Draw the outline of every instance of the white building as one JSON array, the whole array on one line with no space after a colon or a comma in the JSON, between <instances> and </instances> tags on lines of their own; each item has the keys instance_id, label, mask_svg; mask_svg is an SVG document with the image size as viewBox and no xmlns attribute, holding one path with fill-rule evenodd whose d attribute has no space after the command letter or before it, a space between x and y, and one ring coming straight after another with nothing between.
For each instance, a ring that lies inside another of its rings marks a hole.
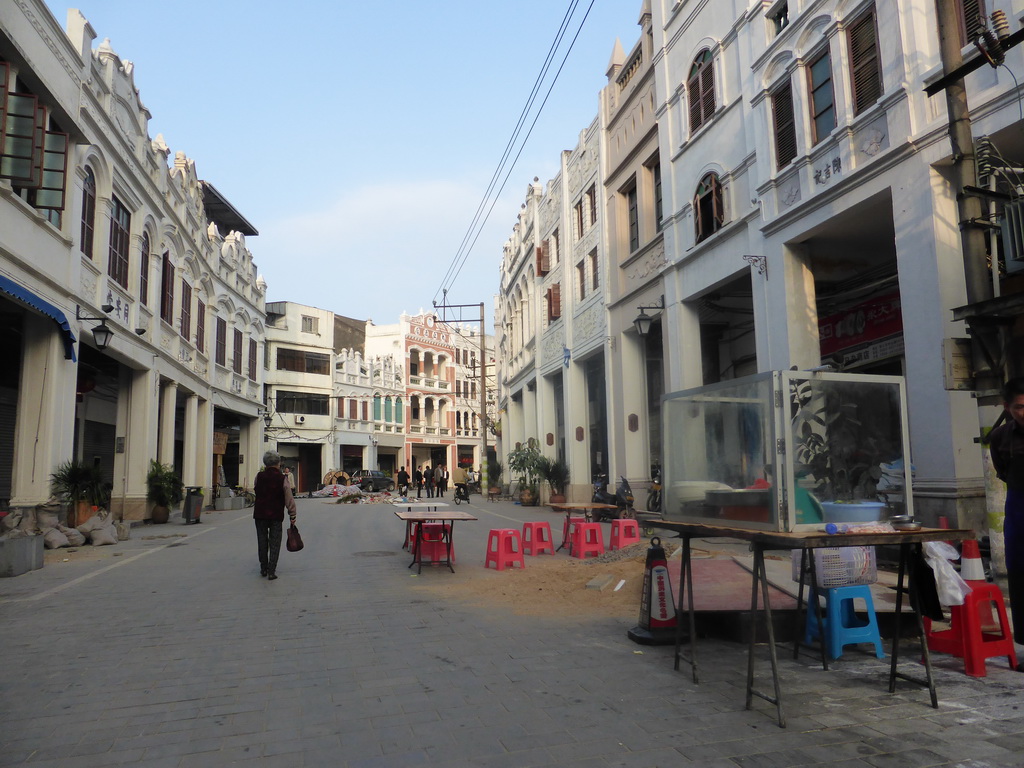
<instances>
[{"instance_id":1,"label":"white building","mask_svg":"<svg viewBox=\"0 0 1024 768\"><path fill-rule=\"evenodd\" d=\"M292 467L299 493L313 490L341 470L349 475L360 469L380 469L393 474L404 443L404 383L401 369L390 355L368 358L363 352L364 324L325 310L292 302L267 303L267 367L266 402L267 440L282 456L283 464Z\"/></svg>"},{"instance_id":2,"label":"white building","mask_svg":"<svg viewBox=\"0 0 1024 768\"><path fill-rule=\"evenodd\" d=\"M964 228L982 227L989 255L963 251L954 171L961 163L949 140L950 122L945 97L924 92L943 75L936 5L925 0L789 0L701 3L644 0L640 5L640 39L627 53L614 44L607 86L599 96L598 231L604 233L602 300L586 338L606 338L603 357L594 349L595 375L574 376L581 353L578 331L558 331L563 318L545 317L544 298L556 283L565 299L566 272L581 258L565 235L587 225L586 183L567 182L557 250L571 252L571 261L548 259L547 275L536 268L546 255L541 211L553 192L532 186L503 255L498 323L506 451L527 437L559 436L563 417L544 406L549 353L561 342L570 353L562 400L568 405L590 402L590 419L564 415L567 434L585 442L596 465L593 392L603 384L610 473L626 475L639 490L660 458L659 395L767 370L828 364L845 371L902 374L907 379L916 509L921 520L985 528L978 406L962 382L948 375L957 361L949 354L968 334L963 318L1012 324L1019 315L1017 260L1007 264L997 232L986 224L1001 220L1003 205L1021 196L1013 175L1024 162L1019 106L1024 54L1018 46L1006 51L1006 68L980 67L966 76L973 133L984 138L980 185L990 185L1005 198L991 197ZM979 56L971 43L980 22L961 3L948 33L960 36L965 59ZM983 12L1004 11L1014 32L1024 7L1019 0L986 3ZM633 322L641 313L654 321L646 337L639 334ZM978 304L978 264L992 300ZM1010 357L1010 372L1022 373L1019 358ZM981 423L992 423L992 412L982 408ZM574 486L580 478L570 449ZM1000 271L987 277L986 260Z\"/></svg>"},{"instance_id":3,"label":"white building","mask_svg":"<svg viewBox=\"0 0 1024 768\"><path fill-rule=\"evenodd\" d=\"M244 238L258 233L208 182L201 181L194 162L178 151L169 167L167 145L146 133L150 115L139 97L132 63L121 59L106 41L94 48L95 32L78 11L69 11L66 34L40 0L0 4L0 74L5 136L25 135L27 142L8 141L0 167L0 308L5 318L5 371L0 387L0 493L13 507L35 505L49 498L49 475L60 462L73 458L99 466L111 485L111 509L129 519L148 517L145 478L151 458L173 465L188 486L212 487L222 471L228 484L251 484L262 448L259 408L262 370L258 357L263 335L263 287ZM112 340L94 334L96 328L112 330Z\"/></svg>"}]
</instances>

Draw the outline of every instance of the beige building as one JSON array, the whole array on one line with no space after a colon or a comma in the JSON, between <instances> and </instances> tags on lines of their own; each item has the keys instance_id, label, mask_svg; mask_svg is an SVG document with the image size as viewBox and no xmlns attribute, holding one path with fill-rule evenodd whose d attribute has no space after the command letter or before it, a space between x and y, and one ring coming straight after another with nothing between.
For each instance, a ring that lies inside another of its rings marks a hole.
<instances>
[{"instance_id":1,"label":"beige building","mask_svg":"<svg viewBox=\"0 0 1024 768\"><path fill-rule=\"evenodd\" d=\"M141 100L132 63L120 58L107 41L94 48L95 32L78 11L69 11L65 33L41 1L0 4L0 70L5 134L32 137L22 158L10 142L0 167L0 308L9 331L4 342L7 361L0 388L0 495L13 507L36 505L50 497L49 476L60 462L73 459L99 467L108 485L111 509L131 520L148 517L145 478L151 458L173 466L187 485L211 489L218 481L251 486L262 449L261 390L264 289L245 239L258 233L209 182L200 179L194 161L147 134L149 113Z\"/></svg>"}]
</instances>

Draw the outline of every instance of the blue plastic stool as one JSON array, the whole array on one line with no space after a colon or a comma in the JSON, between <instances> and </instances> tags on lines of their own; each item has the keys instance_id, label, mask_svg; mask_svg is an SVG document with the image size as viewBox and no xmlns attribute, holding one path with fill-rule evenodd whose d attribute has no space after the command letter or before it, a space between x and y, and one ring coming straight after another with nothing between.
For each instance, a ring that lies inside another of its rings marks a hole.
<instances>
[{"instance_id":1,"label":"blue plastic stool","mask_svg":"<svg viewBox=\"0 0 1024 768\"><path fill-rule=\"evenodd\" d=\"M823 634L830 659L837 659L842 656L844 646L859 643L874 643L876 658L885 658L870 589L868 585L853 585L825 589L824 593L826 600L823 617L824 630ZM818 638L818 627L816 614L811 601L817 599L817 594L812 593L808 605L804 642L809 645ZM866 621L857 616L854 604L855 599L862 599L865 604L867 617Z\"/></svg>"}]
</instances>

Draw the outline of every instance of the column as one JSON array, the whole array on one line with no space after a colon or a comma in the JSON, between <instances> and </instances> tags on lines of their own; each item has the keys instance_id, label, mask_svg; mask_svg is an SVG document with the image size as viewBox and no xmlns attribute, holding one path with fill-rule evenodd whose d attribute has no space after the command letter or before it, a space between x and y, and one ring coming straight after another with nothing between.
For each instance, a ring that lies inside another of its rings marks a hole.
<instances>
[{"instance_id":1,"label":"column","mask_svg":"<svg viewBox=\"0 0 1024 768\"><path fill-rule=\"evenodd\" d=\"M183 431L183 444L182 479L185 486L197 486L202 485L197 469L197 458L198 448L197 444L198 428L198 396L194 393L187 393L185 400Z\"/></svg>"},{"instance_id":2,"label":"column","mask_svg":"<svg viewBox=\"0 0 1024 768\"><path fill-rule=\"evenodd\" d=\"M616 460L614 464L615 472L610 478L623 474L630 479L646 479L650 467L648 426L645 340L636 333L620 334L620 373L617 379L619 390L616 401L621 404L622 412L617 412L614 401L612 411L609 415L609 448Z\"/></svg>"},{"instance_id":3,"label":"column","mask_svg":"<svg viewBox=\"0 0 1024 768\"><path fill-rule=\"evenodd\" d=\"M159 436L158 449L158 461L163 464L173 465L174 459L175 417L178 384L172 381L168 381L163 384L161 392Z\"/></svg>"},{"instance_id":4,"label":"column","mask_svg":"<svg viewBox=\"0 0 1024 768\"><path fill-rule=\"evenodd\" d=\"M24 317L23 362L19 387L12 473L12 506L31 506L45 502L50 496L50 475L59 463L72 458L77 376L77 365L64 357L63 341L52 320L27 313Z\"/></svg>"},{"instance_id":5,"label":"column","mask_svg":"<svg viewBox=\"0 0 1024 768\"><path fill-rule=\"evenodd\" d=\"M572 360L564 375L563 390L567 452L567 458L570 469L571 487L571 499L580 498L590 500L591 469L589 458L589 445L586 379L584 371L584 365Z\"/></svg>"},{"instance_id":6,"label":"column","mask_svg":"<svg viewBox=\"0 0 1024 768\"><path fill-rule=\"evenodd\" d=\"M213 406L209 399L198 398L196 422L195 479L195 485L203 486L209 504L213 503L212 489L215 484L213 454Z\"/></svg>"},{"instance_id":7,"label":"column","mask_svg":"<svg viewBox=\"0 0 1024 768\"><path fill-rule=\"evenodd\" d=\"M158 436L158 420L160 401L159 374L151 369L129 371L130 385L127 398L127 415L125 425L125 460L127 476L123 512L126 519L141 520L146 518L147 494L146 478L149 470L149 461L157 456Z\"/></svg>"}]
</instances>

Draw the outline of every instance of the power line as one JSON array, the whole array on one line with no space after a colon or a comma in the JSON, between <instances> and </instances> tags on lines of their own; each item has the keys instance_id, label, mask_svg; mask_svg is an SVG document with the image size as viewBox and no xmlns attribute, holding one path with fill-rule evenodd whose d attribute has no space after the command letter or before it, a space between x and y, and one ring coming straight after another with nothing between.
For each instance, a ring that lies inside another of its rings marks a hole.
<instances>
[{"instance_id":1,"label":"power line","mask_svg":"<svg viewBox=\"0 0 1024 768\"><path fill-rule=\"evenodd\" d=\"M569 24L579 5L580 0L571 0L529 96L501 158L494 172L469 226L434 298L451 287L472 251L531 134L592 9L594 0L588 6L535 115L511 163L507 164L508 158L518 138L541 85L550 67L555 52L565 36ZM497 180L507 165L507 169L499 187L494 191Z\"/></svg>"}]
</instances>

